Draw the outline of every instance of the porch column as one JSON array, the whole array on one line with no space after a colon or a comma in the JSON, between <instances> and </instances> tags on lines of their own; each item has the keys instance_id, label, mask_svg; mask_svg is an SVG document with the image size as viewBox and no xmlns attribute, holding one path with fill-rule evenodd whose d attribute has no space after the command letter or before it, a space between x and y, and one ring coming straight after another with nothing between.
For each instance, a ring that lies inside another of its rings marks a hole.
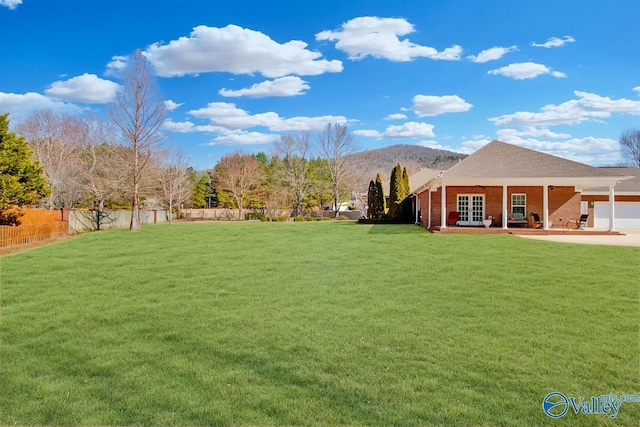
<instances>
[{"instance_id":1,"label":"porch column","mask_svg":"<svg viewBox=\"0 0 640 427\"><path fill-rule=\"evenodd\" d=\"M615 200L614 185L610 185L609 188L609 231L613 232L614 230L615 232Z\"/></svg>"},{"instance_id":2,"label":"porch column","mask_svg":"<svg viewBox=\"0 0 640 427\"><path fill-rule=\"evenodd\" d=\"M508 202L507 185L503 185L502 200L502 222L503 222L502 226L503 230L508 228L507 222L508 224L507 212L508 206Z\"/></svg>"},{"instance_id":3,"label":"porch column","mask_svg":"<svg viewBox=\"0 0 640 427\"><path fill-rule=\"evenodd\" d=\"M543 229L548 231L549 227L549 223L548 219L549 209L548 205L549 205L548 195L549 191L549 186L550 185L547 184L543 185Z\"/></svg>"},{"instance_id":4,"label":"porch column","mask_svg":"<svg viewBox=\"0 0 640 427\"><path fill-rule=\"evenodd\" d=\"M415 208L415 223L416 225L419 224L419 202L418 195L414 193L413 196L414 196Z\"/></svg>"},{"instance_id":5,"label":"porch column","mask_svg":"<svg viewBox=\"0 0 640 427\"><path fill-rule=\"evenodd\" d=\"M432 224L431 215L431 210L432 196L432 192L430 188L428 191L428 211L427 228L431 229L431 222Z\"/></svg>"},{"instance_id":6,"label":"porch column","mask_svg":"<svg viewBox=\"0 0 640 427\"><path fill-rule=\"evenodd\" d=\"M447 226L446 222L447 218L446 195L446 186L443 182L441 189L442 189L441 196L441 228L446 228Z\"/></svg>"}]
</instances>

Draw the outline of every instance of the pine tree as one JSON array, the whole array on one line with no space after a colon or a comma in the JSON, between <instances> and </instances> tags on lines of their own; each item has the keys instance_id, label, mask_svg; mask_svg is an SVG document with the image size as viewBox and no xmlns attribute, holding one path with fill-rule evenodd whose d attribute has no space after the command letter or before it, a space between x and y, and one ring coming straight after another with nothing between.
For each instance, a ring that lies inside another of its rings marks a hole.
<instances>
[{"instance_id":1,"label":"pine tree","mask_svg":"<svg viewBox=\"0 0 640 427\"><path fill-rule=\"evenodd\" d=\"M35 203L50 193L43 174L43 168L36 162L32 162L32 152L23 136L16 136L15 132L9 132L9 125L8 114L1 114L0 119L0 221L4 218L6 211L12 208Z\"/></svg>"}]
</instances>

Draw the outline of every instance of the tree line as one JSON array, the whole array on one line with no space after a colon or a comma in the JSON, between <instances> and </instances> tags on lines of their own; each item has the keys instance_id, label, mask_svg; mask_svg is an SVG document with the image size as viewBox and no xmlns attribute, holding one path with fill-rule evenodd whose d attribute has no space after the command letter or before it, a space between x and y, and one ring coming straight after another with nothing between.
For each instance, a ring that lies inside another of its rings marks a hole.
<instances>
[{"instance_id":1,"label":"tree line","mask_svg":"<svg viewBox=\"0 0 640 427\"><path fill-rule=\"evenodd\" d=\"M283 209L290 210L292 216L299 216L307 211L331 208L337 216L342 202L350 200L353 194L358 194L359 178L359 163L350 160L348 156L356 152L358 148L345 125L328 123L322 132L314 136L308 133L287 134L282 136L272 144L270 155L264 152L249 154L238 151L223 156L208 174L211 190L219 206L237 208L241 217L245 208L257 209L270 216Z\"/></svg>"},{"instance_id":2,"label":"tree line","mask_svg":"<svg viewBox=\"0 0 640 427\"><path fill-rule=\"evenodd\" d=\"M367 188L362 174L371 159L361 155L356 162L351 155L359 150L346 125L327 123L319 134L302 133L283 135L273 143L270 153L249 154L238 151L226 155L211 169L201 176L189 166L180 151L163 144L167 136L162 128L166 118L164 102L158 93L151 65L138 49L133 55L124 75L124 83L108 110L109 122L88 114L81 117L49 110L38 110L16 126L16 132L9 132L9 114L0 115L0 223L16 223L9 208L37 203L52 209L82 207L102 212L106 209L130 208L133 212L130 229L139 230L138 212L141 202L152 208L164 207L173 212L178 206L193 207L217 206L237 208L241 218L245 208L259 209L268 216L281 209L289 209L294 217L306 211L329 208L338 215L341 203L358 197ZM406 214L409 187L407 170L398 163L391 173L389 199L385 198L380 175L370 182L367 194L369 216L374 218L388 217L395 220ZM631 130L621 134L620 143L623 151L640 167L640 130Z\"/></svg>"}]
</instances>

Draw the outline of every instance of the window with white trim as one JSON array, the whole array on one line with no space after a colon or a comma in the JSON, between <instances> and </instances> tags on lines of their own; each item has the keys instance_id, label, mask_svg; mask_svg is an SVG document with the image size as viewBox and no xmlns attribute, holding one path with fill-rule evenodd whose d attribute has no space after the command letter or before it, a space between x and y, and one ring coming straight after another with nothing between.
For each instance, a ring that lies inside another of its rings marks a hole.
<instances>
[{"instance_id":1,"label":"window with white trim","mask_svg":"<svg viewBox=\"0 0 640 427\"><path fill-rule=\"evenodd\" d=\"M526 194L517 194L513 193L511 198L512 204L511 212L516 213L522 213L526 218Z\"/></svg>"}]
</instances>

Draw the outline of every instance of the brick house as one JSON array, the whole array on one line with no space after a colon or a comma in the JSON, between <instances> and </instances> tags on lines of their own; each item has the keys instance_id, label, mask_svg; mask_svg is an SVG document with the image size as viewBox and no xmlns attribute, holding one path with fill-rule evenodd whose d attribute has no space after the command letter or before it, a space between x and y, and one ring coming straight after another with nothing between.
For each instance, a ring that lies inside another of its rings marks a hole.
<instances>
[{"instance_id":1,"label":"brick house","mask_svg":"<svg viewBox=\"0 0 640 427\"><path fill-rule=\"evenodd\" d=\"M615 185L635 177L607 169L591 166L494 140L452 167L427 180L414 191L420 213L420 224L428 228L446 228L448 215L452 210L459 213L458 226L480 226L484 219L492 218L492 226L507 228L514 214L525 219L525 226L531 223L530 212L537 212L545 230L571 218L579 218L586 209L582 199L582 190L595 188L606 189L605 200L612 220L607 225L610 231L615 231Z\"/></svg>"}]
</instances>

